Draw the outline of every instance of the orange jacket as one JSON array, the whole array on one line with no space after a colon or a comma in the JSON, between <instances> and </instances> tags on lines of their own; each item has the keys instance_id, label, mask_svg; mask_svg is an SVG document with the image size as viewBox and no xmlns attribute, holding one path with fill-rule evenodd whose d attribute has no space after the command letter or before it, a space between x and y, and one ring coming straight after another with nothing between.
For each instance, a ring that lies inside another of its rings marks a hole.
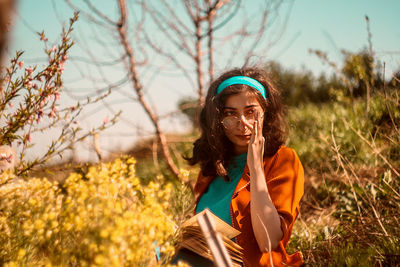
<instances>
[{"instance_id":1,"label":"orange jacket","mask_svg":"<svg viewBox=\"0 0 400 267\"><path fill-rule=\"evenodd\" d=\"M242 233L236 237L236 241L244 250L244 266L271 266L270 261L271 255L274 266L299 266L303 263L301 252L297 251L295 254L288 255L285 248L290 238L294 222L299 212L299 204L304 192L304 172L300 161L294 150L283 146L271 157L265 157L263 163L267 186L271 198L278 212L281 219L281 226L283 233L283 237L277 248L270 253L260 251L252 229L250 210L250 179L248 166L246 164L243 174L236 187L231 200L231 215L232 225ZM210 177L205 177L200 173L194 189L195 199L197 204L201 196L206 190L213 179Z\"/></svg>"}]
</instances>

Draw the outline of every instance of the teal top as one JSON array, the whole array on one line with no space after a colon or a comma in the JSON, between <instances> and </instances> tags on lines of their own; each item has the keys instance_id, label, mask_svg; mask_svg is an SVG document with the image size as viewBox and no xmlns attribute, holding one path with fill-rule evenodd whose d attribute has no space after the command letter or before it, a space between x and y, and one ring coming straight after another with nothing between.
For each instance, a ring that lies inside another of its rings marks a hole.
<instances>
[{"instance_id":1,"label":"teal top","mask_svg":"<svg viewBox=\"0 0 400 267\"><path fill-rule=\"evenodd\" d=\"M226 181L221 177L219 176L213 180L209 186L207 191L202 195L197 205L196 210L196 214L207 208L217 216L219 217L227 223L232 226L231 218L230 213L230 209L231 199L234 191L243 173L246 164L247 158L247 153L245 153L234 157L232 164L228 168L228 174L230 178L230 181Z\"/></svg>"}]
</instances>

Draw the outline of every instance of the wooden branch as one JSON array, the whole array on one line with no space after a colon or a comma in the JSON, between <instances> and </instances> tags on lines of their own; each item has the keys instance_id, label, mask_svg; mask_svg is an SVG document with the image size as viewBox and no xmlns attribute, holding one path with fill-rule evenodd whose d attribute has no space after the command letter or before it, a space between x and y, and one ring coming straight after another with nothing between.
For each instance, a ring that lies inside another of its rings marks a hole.
<instances>
[{"instance_id":1,"label":"wooden branch","mask_svg":"<svg viewBox=\"0 0 400 267\"><path fill-rule=\"evenodd\" d=\"M203 106L205 102L204 89L203 79L202 60L202 31L200 22L195 22L194 21L196 28L196 33L195 52L196 50L195 58L196 66L197 82L199 99L200 105Z\"/></svg>"},{"instance_id":2,"label":"wooden branch","mask_svg":"<svg viewBox=\"0 0 400 267\"><path fill-rule=\"evenodd\" d=\"M180 27L184 30L185 34L190 34L191 31L186 25L180 18L180 16L177 16L176 8L171 7L168 3L168 0L162 0L163 3L168 10L169 12L169 16L173 18Z\"/></svg>"},{"instance_id":3,"label":"wooden branch","mask_svg":"<svg viewBox=\"0 0 400 267\"><path fill-rule=\"evenodd\" d=\"M80 17L82 17L97 25L101 25L108 28L109 29L111 29L111 25L112 26L107 20L107 24L101 21L96 19L89 13L81 9L80 9L73 4L72 4L70 0L65 0L66 3L75 11L79 11L80 13Z\"/></svg>"},{"instance_id":4,"label":"wooden branch","mask_svg":"<svg viewBox=\"0 0 400 267\"><path fill-rule=\"evenodd\" d=\"M129 71L131 75L131 81L136 92L140 103L150 118L156 130L156 134L159 140L164 157L171 172L178 178L179 176L179 171L177 167L173 161L169 151L167 143L166 138L160 127L158 119L156 115L152 110L147 102L144 98L141 83L140 83L136 68L136 63L134 53L132 48L127 38L126 29L126 4L125 0L118 0L120 15L120 20L118 24L118 32L120 37L120 41L126 52L128 56L129 60Z\"/></svg>"},{"instance_id":5,"label":"wooden branch","mask_svg":"<svg viewBox=\"0 0 400 267\"><path fill-rule=\"evenodd\" d=\"M209 71L209 83L211 83L214 79L214 50L213 46L214 36L214 26L213 24L218 10L220 9L226 4L230 2L230 0L220 1L222 0L216 0L215 3L211 4L209 0L205 1L208 5L207 21L208 25L207 40L208 38L208 49ZM203 106L204 103L200 100L200 104Z\"/></svg>"},{"instance_id":6,"label":"wooden branch","mask_svg":"<svg viewBox=\"0 0 400 267\"><path fill-rule=\"evenodd\" d=\"M161 32L163 32L168 40L174 44L177 48L186 53L189 57L194 58L195 56L189 45L187 43L187 37L188 33L185 33L180 30L177 25L173 23L169 20L162 14L154 9L151 9L143 3L142 6L143 10L148 12ZM169 31L173 31L175 34L175 36L170 34ZM176 37L178 37L179 41L175 40ZM165 27L165 25L168 26L169 27Z\"/></svg>"},{"instance_id":7,"label":"wooden branch","mask_svg":"<svg viewBox=\"0 0 400 267\"><path fill-rule=\"evenodd\" d=\"M190 2L191 1L183 1L184 4L188 15L189 15L192 21L196 20L195 19L195 16L191 9Z\"/></svg>"},{"instance_id":8,"label":"wooden branch","mask_svg":"<svg viewBox=\"0 0 400 267\"><path fill-rule=\"evenodd\" d=\"M144 32L144 37L149 46L157 53L165 57L169 60L174 63L176 67L180 69L183 73L184 76L186 77L190 84L192 84L193 88L195 87L195 83L189 73L187 69L180 63L179 62L176 56L176 54L171 54L166 52L152 42L148 35Z\"/></svg>"},{"instance_id":9,"label":"wooden branch","mask_svg":"<svg viewBox=\"0 0 400 267\"><path fill-rule=\"evenodd\" d=\"M214 7L215 8L212 8L208 15L207 21L208 23L208 48L209 68L209 83L214 80L214 60L213 55L214 57L213 51L214 53L213 44L213 24L214 18L216 14L217 9ZM214 5L216 6L219 3L221 3L221 1L216 1L218 2ZM201 105L205 103L200 102Z\"/></svg>"},{"instance_id":10,"label":"wooden branch","mask_svg":"<svg viewBox=\"0 0 400 267\"><path fill-rule=\"evenodd\" d=\"M269 12L270 11L266 8L263 13L262 22L260 23L260 27L257 32L255 38L253 38L253 43L250 47L247 52L247 56L245 58L246 66L250 58L254 53L254 51L262 39L266 31L267 23L267 19Z\"/></svg>"},{"instance_id":11,"label":"wooden branch","mask_svg":"<svg viewBox=\"0 0 400 267\"><path fill-rule=\"evenodd\" d=\"M100 17L104 19L106 21L112 25L116 26L116 22L113 21L107 16L103 13L98 10L90 1L91 0L84 0L84 1L90 10Z\"/></svg>"},{"instance_id":12,"label":"wooden branch","mask_svg":"<svg viewBox=\"0 0 400 267\"><path fill-rule=\"evenodd\" d=\"M227 24L230 20L232 20L239 10L241 0L238 0L234 1L235 6L232 8L234 8L233 12L229 13L228 11L228 17L214 27L214 31L215 31L221 28ZM222 6L227 4L231 2L230 0L225 0L227 1L217 1L220 3L216 3L215 6L218 10L222 8ZM224 14L220 14L221 17Z\"/></svg>"}]
</instances>

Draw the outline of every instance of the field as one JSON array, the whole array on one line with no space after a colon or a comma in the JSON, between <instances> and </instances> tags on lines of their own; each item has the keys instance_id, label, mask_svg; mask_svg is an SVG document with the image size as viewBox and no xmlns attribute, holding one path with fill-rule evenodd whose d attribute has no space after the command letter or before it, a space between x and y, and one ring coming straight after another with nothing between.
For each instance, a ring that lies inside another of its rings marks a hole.
<instances>
[{"instance_id":1,"label":"field","mask_svg":"<svg viewBox=\"0 0 400 267\"><path fill-rule=\"evenodd\" d=\"M177 239L175 230L191 211L192 193L185 185L169 177L167 169L160 165L161 172L155 170L152 159L147 157L136 160L129 157L122 157L99 165L80 167L75 166L68 178L57 181L47 174L47 178L31 178L19 179L7 172L1 175L0 201L0 264L8 266L21 265L117 265L148 266L155 259L150 252L157 246L164 252L163 265L168 263ZM296 150L305 168L306 188L301 207L301 214L296 222L289 247L289 251L301 250L307 266L398 266L400 261L400 180L400 137L399 133L400 97L398 87L386 93L377 92L371 97L370 112L365 116L365 102L362 98L354 100L354 108L345 102L319 103L305 103L288 109L288 119L291 128L288 145ZM191 169L180 158L181 178L193 181L199 169ZM190 142L174 144L176 150L185 155L190 149Z\"/></svg>"}]
</instances>

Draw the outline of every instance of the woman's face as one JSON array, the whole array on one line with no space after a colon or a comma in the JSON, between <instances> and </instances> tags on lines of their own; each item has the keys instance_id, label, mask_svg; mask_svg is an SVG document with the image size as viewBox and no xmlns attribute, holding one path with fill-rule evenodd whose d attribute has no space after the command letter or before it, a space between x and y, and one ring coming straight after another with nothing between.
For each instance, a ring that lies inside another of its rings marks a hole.
<instances>
[{"instance_id":1,"label":"woman's face","mask_svg":"<svg viewBox=\"0 0 400 267\"><path fill-rule=\"evenodd\" d=\"M235 154L242 154L247 152L253 128L254 122L257 116L261 117L263 113L262 107L260 105L256 97L252 95L250 95L244 91L238 94L233 95L228 98L223 109L223 118L221 123L223 124L225 134L229 140L233 143L234 147ZM259 121L262 123L262 120Z\"/></svg>"}]
</instances>

